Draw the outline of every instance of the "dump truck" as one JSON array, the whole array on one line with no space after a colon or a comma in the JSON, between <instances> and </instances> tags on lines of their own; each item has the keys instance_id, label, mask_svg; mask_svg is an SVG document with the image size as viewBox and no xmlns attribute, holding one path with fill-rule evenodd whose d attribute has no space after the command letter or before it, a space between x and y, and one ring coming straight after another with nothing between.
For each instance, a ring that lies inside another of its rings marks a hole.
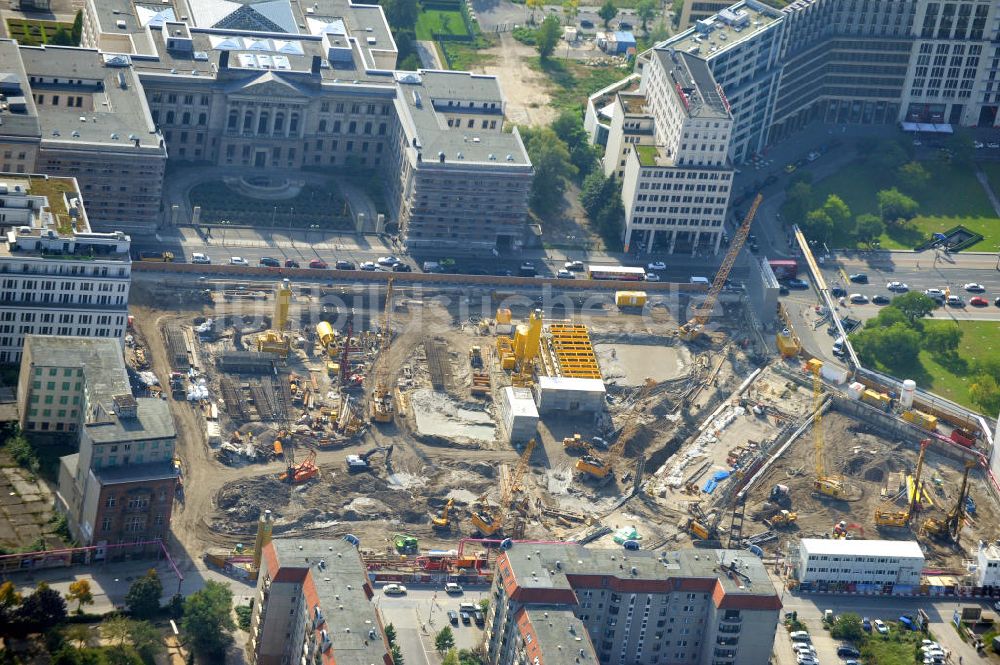
<instances>
[{"instance_id":1,"label":"dump truck","mask_svg":"<svg viewBox=\"0 0 1000 665\"><path fill-rule=\"evenodd\" d=\"M146 262L174 262L174 256L172 252L166 251L143 251L139 253L139 260Z\"/></svg>"}]
</instances>

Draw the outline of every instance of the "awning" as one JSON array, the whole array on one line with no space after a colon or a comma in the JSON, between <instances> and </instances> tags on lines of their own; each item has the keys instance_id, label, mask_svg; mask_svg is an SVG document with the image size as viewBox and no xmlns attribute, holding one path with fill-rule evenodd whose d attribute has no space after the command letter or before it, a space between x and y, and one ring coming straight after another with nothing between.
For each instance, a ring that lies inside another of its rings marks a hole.
<instances>
[{"instance_id":1,"label":"awning","mask_svg":"<svg viewBox=\"0 0 1000 665\"><path fill-rule=\"evenodd\" d=\"M908 122L903 122L900 127L906 132L919 132L928 133L953 134L954 130L951 124L918 123Z\"/></svg>"}]
</instances>

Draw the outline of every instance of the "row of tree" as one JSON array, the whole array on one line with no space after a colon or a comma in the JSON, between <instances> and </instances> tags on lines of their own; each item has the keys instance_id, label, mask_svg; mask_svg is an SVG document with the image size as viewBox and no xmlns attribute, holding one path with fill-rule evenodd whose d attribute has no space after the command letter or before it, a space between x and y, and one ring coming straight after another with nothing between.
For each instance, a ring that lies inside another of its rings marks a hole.
<instances>
[{"instance_id":1,"label":"row of tree","mask_svg":"<svg viewBox=\"0 0 1000 665\"><path fill-rule=\"evenodd\" d=\"M841 238L854 239L870 245L890 228L903 228L919 213L919 203L895 187L876 192L876 200L879 214L864 213L855 217L845 202L838 195L830 194L821 206L810 210L814 196L813 188L807 180L800 179L788 187L784 210L789 222L798 223L809 238L821 243L829 243L836 233ZM913 163L917 167L924 168L917 163Z\"/></svg>"}]
</instances>

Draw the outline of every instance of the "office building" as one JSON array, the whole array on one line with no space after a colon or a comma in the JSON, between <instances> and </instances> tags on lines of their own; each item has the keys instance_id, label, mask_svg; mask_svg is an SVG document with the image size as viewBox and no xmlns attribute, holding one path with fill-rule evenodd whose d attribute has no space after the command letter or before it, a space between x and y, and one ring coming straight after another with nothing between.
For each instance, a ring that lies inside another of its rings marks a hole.
<instances>
[{"instance_id":1,"label":"office building","mask_svg":"<svg viewBox=\"0 0 1000 665\"><path fill-rule=\"evenodd\" d=\"M1000 587L1000 541L988 542L980 541L976 553L976 568L974 576L976 586L985 587Z\"/></svg>"},{"instance_id":2,"label":"office building","mask_svg":"<svg viewBox=\"0 0 1000 665\"><path fill-rule=\"evenodd\" d=\"M158 550L157 540L167 535L177 481L173 458L176 434L167 402L157 398L136 398L132 395L120 345L116 340L57 336L29 335L25 342L18 387L18 405L27 431L66 432L78 438L79 452L61 458L55 508L66 515L72 537L84 546L95 546L94 559L117 558L130 554Z\"/></svg>"},{"instance_id":3,"label":"office building","mask_svg":"<svg viewBox=\"0 0 1000 665\"><path fill-rule=\"evenodd\" d=\"M74 178L0 174L0 226L3 236L0 246L0 362L19 363L25 337L30 334L111 338L121 345L127 325L127 305L131 278L130 237L122 232L96 233L90 230L88 214Z\"/></svg>"},{"instance_id":4,"label":"office building","mask_svg":"<svg viewBox=\"0 0 1000 665\"><path fill-rule=\"evenodd\" d=\"M35 47L19 46L10 40L0 40L0 91L8 102L0 105L0 166L3 170L78 178L95 227L108 230L153 230L159 221L163 178L167 155L165 146L151 119L141 83L127 56L102 53L95 50L53 46Z\"/></svg>"},{"instance_id":5,"label":"office building","mask_svg":"<svg viewBox=\"0 0 1000 665\"><path fill-rule=\"evenodd\" d=\"M344 665L393 665L380 614L371 602L374 593L358 549L345 540L290 539L274 539L263 546L252 615L247 653L250 665L281 665L301 662Z\"/></svg>"},{"instance_id":6,"label":"office building","mask_svg":"<svg viewBox=\"0 0 1000 665\"><path fill-rule=\"evenodd\" d=\"M683 0L677 20L677 25L678 29L683 30L689 28L698 21L706 19L732 4L732 0Z\"/></svg>"},{"instance_id":7,"label":"office building","mask_svg":"<svg viewBox=\"0 0 1000 665\"><path fill-rule=\"evenodd\" d=\"M919 544L913 541L822 539L805 538L800 541L797 576L800 583L815 585L856 584L887 585L919 585L925 559Z\"/></svg>"},{"instance_id":8,"label":"office building","mask_svg":"<svg viewBox=\"0 0 1000 665\"><path fill-rule=\"evenodd\" d=\"M549 663L690 663L729 665L757 665L769 660L782 603L759 558L742 550L688 550L661 553L588 548L575 544L547 544L517 543L498 557L486 626L487 662L492 665L535 661Z\"/></svg>"}]
</instances>

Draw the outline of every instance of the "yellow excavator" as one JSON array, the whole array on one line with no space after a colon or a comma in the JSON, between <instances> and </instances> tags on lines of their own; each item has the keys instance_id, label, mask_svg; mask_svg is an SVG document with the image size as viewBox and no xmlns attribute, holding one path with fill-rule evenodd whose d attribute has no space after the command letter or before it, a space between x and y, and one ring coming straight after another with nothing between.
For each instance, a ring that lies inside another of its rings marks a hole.
<instances>
[{"instance_id":1,"label":"yellow excavator","mask_svg":"<svg viewBox=\"0 0 1000 665\"><path fill-rule=\"evenodd\" d=\"M449 498L442 510L440 516L432 516L431 520L434 528L441 529L446 529L450 528L450 522L449 515L454 505L454 498Z\"/></svg>"},{"instance_id":2,"label":"yellow excavator","mask_svg":"<svg viewBox=\"0 0 1000 665\"><path fill-rule=\"evenodd\" d=\"M913 515L920 510L920 504L924 491L922 480L922 469L926 451L931 439L923 439L920 444L920 451L913 480L913 494L909 498L906 509L902 511L887 511L876 508L874 516L874 520L877 527L891 527L904 528L908 526Z\"/></svg>"},{"instance_id":3,"label":"yellow excavator","mask_svg":"<svg viewBox=\"0 0 1000 665\"><path fill-rule=\"evenodd\" d=\"M691 319L680 328L679 335L683 341L694 341L704 334L704 327L711 315L718 297L725 285L730 273L749 234L750 228L762 200L762 194L758 194L754 200L743 222L735 234L728 250L722 261L704 301L695 311Z\"/></svg>"},{"instance_id":4,"label":"yellow excavator","mask_svg":"<svg viewBox=\"0 0 1000 665\"><path fill-rule=\"evenodd\" d=\"M648 378L635 398L633 407L628 415L628 419L617 439L606 456L602 457L596 454L592 448L575 462L575 469L582 474L600 480L608 478L620 461L627 443L635 434L639 427L639 414L640 404L649 394L656 385L655 381Z\"/></svg>"},{"instance_id":5,"label":"yellow excavator","mask_svg":"<svg viewBox=\"0 0 1000 665\"><path fill-rule=\"evenodd\" d=\"M501 534L506 525L514 498L517 492L522 489L521 485L528 468L531 456L536 445L536 439L531 439L520 456L517 466L511 476L510 484L504 488L498 506L490 506L484 494L472 511L471 522L472 526L485 537Z\"/></svg>"},{"instance_id":6,"label":"yellow excavator","mask_svg":"<svg viewBox=\"0 0 1000 665\"><path fill-rule=\"evenodd\" d=\"M393 395L388 385L389 365L389 351L391 335L390 324L391 320L393 289L393 278L390 276L387 282L387 288L380 342L380 349L376 361L375 384L371 394L370 406L371 418L374 422L383 423L392 422L394 415Z\"/></svg>"},{"instance_id":7,"label":"yellow excavator","mask_svg":"<svg viewBox=\"0 0 1000 665\"><path fill-rule=\"evenodd\" d=\"M959 543L966 510L966 501L970 487L968 480L972 469L978 464L975 459L966 460L960 492L954 505L946 515L944 520L929 518L923 523L921 531L927 535L943 539L949 539L956 543Z\"/></svg>"}]
</instances>

